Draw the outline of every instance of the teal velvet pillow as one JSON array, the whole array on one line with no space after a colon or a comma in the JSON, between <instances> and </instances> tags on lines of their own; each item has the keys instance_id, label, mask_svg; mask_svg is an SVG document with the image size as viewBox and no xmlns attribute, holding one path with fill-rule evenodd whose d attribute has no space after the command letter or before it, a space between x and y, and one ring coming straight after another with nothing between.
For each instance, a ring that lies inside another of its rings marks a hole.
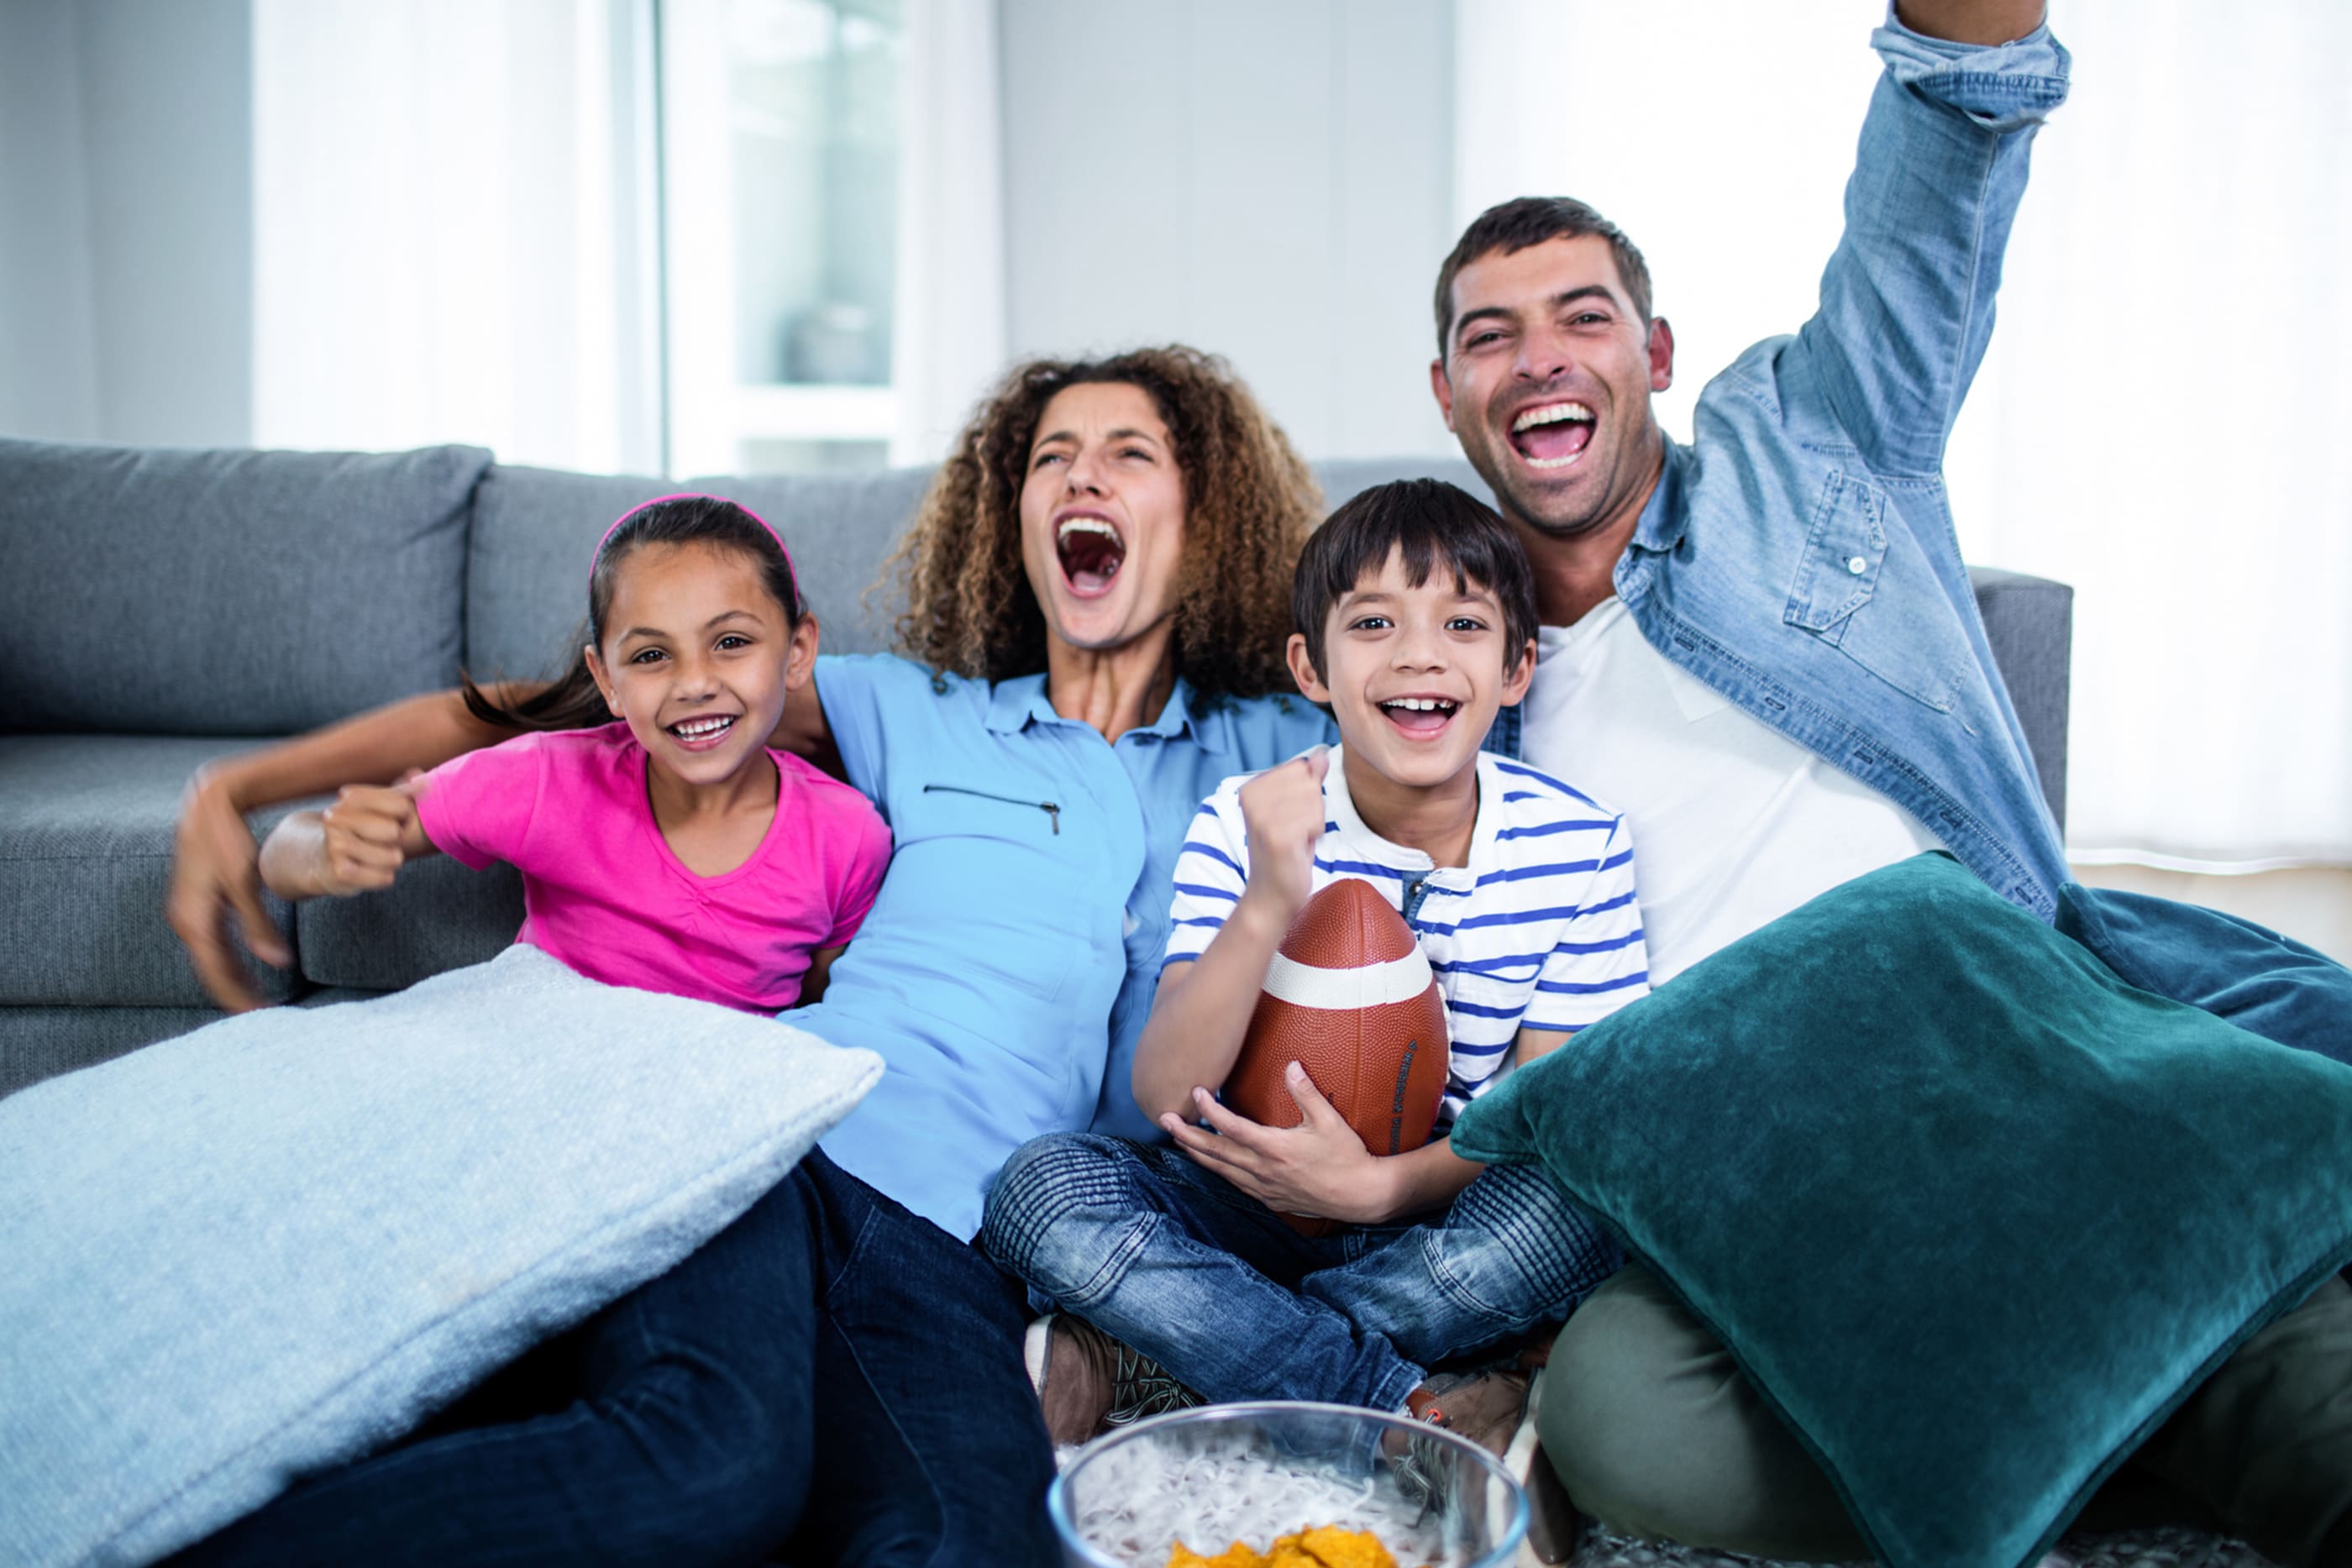
<instances>
[{"instance_id":1,"label":"teal velvet pillow","mask_svg":"<svg viewBox=\"0 0 2352 1568\"><path fill-rule=\"evenodd\" d=\"M2229 1354L2352 1257L2352 1068L2281 1046L2125 985L2078 945L2000 899L1948 856L1924 855L1854 880L1716 955L1475 1101L1451 1134L1457 1152L1477 1160L1538 1160L1647 1260L1721 1341L1824 1469L1881 1560L1898 1567L2032 1563L2115 1467Z\"/></svg>"}]
</instances>

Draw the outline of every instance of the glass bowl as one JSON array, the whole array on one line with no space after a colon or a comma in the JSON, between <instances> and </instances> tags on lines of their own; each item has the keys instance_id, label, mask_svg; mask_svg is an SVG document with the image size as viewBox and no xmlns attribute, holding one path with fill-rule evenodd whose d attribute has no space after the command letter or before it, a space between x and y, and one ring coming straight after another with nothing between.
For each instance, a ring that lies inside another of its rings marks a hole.
<instances>
[{"instance_id":1,"label":"glass bowl","mask_svg":"<svg viewBox=\"0 0 2352 1568\"><path fill-rule=\"evenodd\" d=\"M1494 1455L1457 1435L1393 1415L1333 1405L1269 1402L1210 1406L1150 1419L1097 1438L1078 1451L1049 1489L1047 1508L1069 1568L1165 1568L1176 1542L1213 1557L1238 1540L1264 1553L1276 1536L1329 1524L1375 1531L1402 1568L1509 1568L1527 1531L1529 1510L1520 1487ZM1382 1439L1392 1436L1411 1442L1412 1463L1401 1468Z\"/></svg>"}]
</instances>

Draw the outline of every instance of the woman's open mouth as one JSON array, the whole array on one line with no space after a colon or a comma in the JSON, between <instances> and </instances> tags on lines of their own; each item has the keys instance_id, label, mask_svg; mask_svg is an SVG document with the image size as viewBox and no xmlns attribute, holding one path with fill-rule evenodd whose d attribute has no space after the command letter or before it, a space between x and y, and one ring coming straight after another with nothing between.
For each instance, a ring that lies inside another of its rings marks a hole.
<instances>
[{"instance_id":1,"label":"woman's open mouth","mask_svg":"<svg viewBox=\"0 0 2352 1568\"><path fill-rule=\"evenodd\" d=\"M1596 417L1587 406L1576 402L1560 402L1527 409L1513 421L1509 437L1512 444L1531 469L1543 470L1565 468L1573 463L1588 446L1596 427Z\"/></svg>"},{"instance_id":2,"label":"woman's open mouth","mask_svg":"<svg viewBox=\"0 0 2352 1568\"><path fill-rule=\"evenodd\" d=\"M709 751L722 744L737 722L737 716L707 715L689 718L666 727L667 731L683 749L689 751Z\"/></svg>"},{"instance_id":3,"label":"woman's open mouth","mask_svg":"<svg viewBox=\"0 0 2352 1568\"><path fill-rule=\"evenodd\" d=\"M1089 597L1107 593L1127 554L1123 540L1108 522L1094 517L1080 516L1063 518L1056 529L1056 553L1066 581L1076 594Z\"/></svg>"},{"instance_id":4,"label":"woman's open mouth","mask_svg":"<svg viewBox=\"0 0 2352 1568\"><path fill-rule=\"evenodd\" d=\"M1453 700L1439 697L1408 696L1386 700L1378 705L1382 715L1398 730L1413 738L1429 738L1442 733L1458 711L1459 704Z\"/></svg>"}]
</instances>

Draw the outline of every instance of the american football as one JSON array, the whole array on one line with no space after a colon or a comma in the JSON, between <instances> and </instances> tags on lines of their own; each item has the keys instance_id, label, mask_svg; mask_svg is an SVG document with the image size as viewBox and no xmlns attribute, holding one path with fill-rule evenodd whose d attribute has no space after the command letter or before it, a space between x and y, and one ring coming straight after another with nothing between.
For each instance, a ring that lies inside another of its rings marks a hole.
<instances>
[{"instance_id":1,"label":"american football","mask_svg":"<svg viewBox=\"0 0 2352 1568\"><path fill-rule=\"evenodd\" d=\"M1430 1137L1447 1077L1448 1034L1443 997L1424 955L1402 918L1370 883L1344 877L1312 895L1280 943L1222 1098L1236 1113L1269 1126L1294 1127L1303 1120L1284 1081L1286 1065L1297 1060L1318 1089L1376 1155L1394 1155L1420 1148ZM1329 1222L1296 1218L1292 1222L1308 1234L1318 1234Z\"/></svg>"}]
</instances>

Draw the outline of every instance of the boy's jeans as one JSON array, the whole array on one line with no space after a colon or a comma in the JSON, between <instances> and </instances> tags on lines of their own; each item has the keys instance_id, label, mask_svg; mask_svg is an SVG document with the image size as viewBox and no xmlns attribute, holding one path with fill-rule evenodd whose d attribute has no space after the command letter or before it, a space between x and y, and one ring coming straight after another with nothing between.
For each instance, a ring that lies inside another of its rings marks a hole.
<instances>
[{"instance_id":1,"label":"boy's jeans","mask_svg":"<svg viewBox=\"0 0 2352 1568\"><path fill-rule=\"evenodd\" d=\"M1615 1242L1537 1166L1490 1166L1447 1208L1415 1224L1342 1228L1326 1238L1303 1237L1272 1211L1174 1149L1083 1133L1039 1137L1015 1153L992 1188L982 1239L989 1252L1047 1299L1149 1356L1209 1400L1307 1399L1398 1411L1432 1365L1491 1349L1562 1318L1622 1261Z\"/></svg>"}]
</instances>

